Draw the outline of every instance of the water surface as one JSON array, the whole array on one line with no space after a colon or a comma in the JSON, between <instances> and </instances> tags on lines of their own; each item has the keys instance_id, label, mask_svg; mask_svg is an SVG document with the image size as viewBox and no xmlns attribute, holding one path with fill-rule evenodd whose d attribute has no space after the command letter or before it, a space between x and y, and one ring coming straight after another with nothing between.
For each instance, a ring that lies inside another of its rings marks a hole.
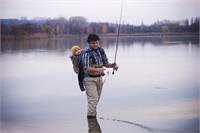
<instances>
[{"instance_id":1,"label":"water surface","mask_svg":"<svg viewBox=\"0 0 200 133\"><path fill-rule=\"evenodd\" d=\"M110 133L118 133L125 132L129 133L136 132L152 132L156 133L185 132L199 132L199 66L200 64L199 59L200 55L199 38L196 36L184 36L180 37L175 36L171 37L121 37L119 41L119 46L117 56L117 62L120 67L119 70L112 75L112 69L106 69L106 81L104 85L102 96L98 108L98 122L103 132ZM1 133L28 133L61 132L80 133L87 132L88 126L86 117L87 111L87 102L85 92L81 92L78 87L77 75L73 71L72 64L70 58L71 52L70 50L73 45L78 45L83 49L87 48L86 38L68 38L64 39L32 40L2 42L1 47L0 61L1 97ZM101 38L100 44L105 50L110 62L113 62L116 42L116 38Z\"/></svg>"}]
</instances>

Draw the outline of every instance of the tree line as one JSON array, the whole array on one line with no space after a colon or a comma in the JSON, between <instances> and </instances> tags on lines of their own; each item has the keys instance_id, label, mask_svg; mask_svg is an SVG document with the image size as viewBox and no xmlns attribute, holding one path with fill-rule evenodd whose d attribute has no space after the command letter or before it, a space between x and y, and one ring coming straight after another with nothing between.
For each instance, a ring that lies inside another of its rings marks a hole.
<instances>
[{"instance_id":1,"label":"tree line","mask_svg":"<svg viewBox=\"0 0 200 133\"><path fill-rule=\"evenodd\" d=\"M67 19L64 17L60 16L60 17L43 21L32 21L26 20L26 21L22 23L19 19L17 24L14 20L12 23L5 23L8 21L1 20L1 35L5 36L7 35L18 36L33 35L38 34L38 33L47 35L47 37L51 36L66 35L79 35L92 33L101 34L107 34L112 33L116 34L118 32L119 26L116 22L116 24L112 23L104 22L106 23L100 22L87 22L87 18L79 16L74 16ZM197 18L192 18L190 21L187 19L180 21L172 21L168 20L158 21L151 25L146 25L142 22L141 25L125 24L124 23L120 24L120 33L128 34L141 33L199 33L199 29L200 17L195 17Z\"/></svg>"}]
</instances>

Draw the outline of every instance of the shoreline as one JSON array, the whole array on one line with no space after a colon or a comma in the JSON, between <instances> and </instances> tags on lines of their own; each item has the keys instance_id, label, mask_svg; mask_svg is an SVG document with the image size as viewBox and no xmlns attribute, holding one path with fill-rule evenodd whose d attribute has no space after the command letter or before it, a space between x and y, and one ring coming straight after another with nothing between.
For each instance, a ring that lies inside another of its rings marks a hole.
<instances>
[{"instance_id":1,"label":"shoreline","mask_svg":"<svg viewBox=\"0 0 200 133\"><path fill-rule=\"evenodd\" d=\"M55 35L39 34L34 34L32 35L17 36L13 35L1 35L1 41L8 40L19 40L36 39L41 39L58 38L71 38L82 37L86 37L89 35L87 34L75 35L69 34ZM172 32L168 33L134 33L130 34L124 33L119 34L120 37L131 36L135 36L133 37L141 36L139 37L143 36L143 37L147 36L151 37L156 36L160 37L167 36L196 36L198 35L199 37L199 32L191 33L192 32L186 33L175 33ZM115 37L118 35L115 33L108 33L106 34L98 34L99 36L104 37Z\"/></svg>"}]
</instances>

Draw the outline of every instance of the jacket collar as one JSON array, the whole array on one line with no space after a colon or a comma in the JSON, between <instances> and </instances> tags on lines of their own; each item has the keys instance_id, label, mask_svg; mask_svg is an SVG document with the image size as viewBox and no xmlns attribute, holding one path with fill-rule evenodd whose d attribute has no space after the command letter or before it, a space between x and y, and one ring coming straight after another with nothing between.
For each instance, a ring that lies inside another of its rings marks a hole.
<instances>
[{"instance_id":1,"label":"jacket collar","mask_svg":"<svg viewBox=\"0 0 200 133\"><path fill-rule=\"evenodd\" d=\"M90 47L88 49L89 51L93 51L96 52L99 48L99 47L95 50Z\"/></svg>"}]
</instances>

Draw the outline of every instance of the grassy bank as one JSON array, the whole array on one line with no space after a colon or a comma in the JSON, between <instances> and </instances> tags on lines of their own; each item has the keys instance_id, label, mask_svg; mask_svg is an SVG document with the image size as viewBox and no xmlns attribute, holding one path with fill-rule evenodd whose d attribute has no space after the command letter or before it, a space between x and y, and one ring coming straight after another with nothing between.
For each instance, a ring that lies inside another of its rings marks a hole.
<instances>
[{"instance_id":1,"label":"grassy bank","mask_svg":"<svg viewBox=\"0 0 200 133\"><path fill-rule=\"evenodd\" d=\"M28 35L1 35L1 40L16 40L31 39L43 39L48 38L47 34L37 33L38 34Z\"/></svg>"}]
</instances>

